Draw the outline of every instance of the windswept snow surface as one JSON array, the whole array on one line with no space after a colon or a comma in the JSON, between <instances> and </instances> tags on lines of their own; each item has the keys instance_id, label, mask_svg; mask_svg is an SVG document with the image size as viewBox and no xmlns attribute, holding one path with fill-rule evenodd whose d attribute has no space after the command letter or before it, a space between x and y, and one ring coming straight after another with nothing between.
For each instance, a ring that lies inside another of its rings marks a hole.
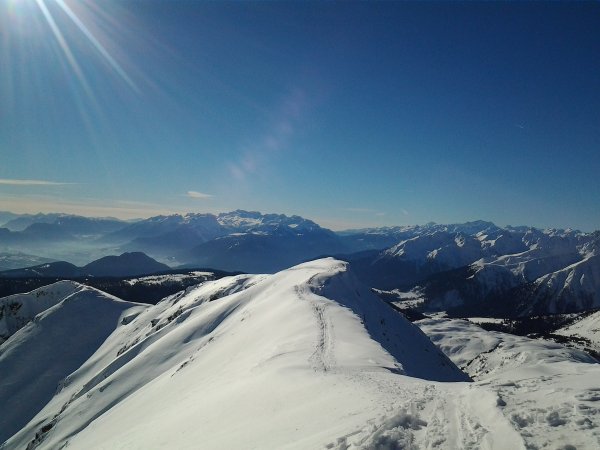
<instances>
[{"instance_id":1,"label":"windswept snow surface","mask_svg":"<svg viewBox=\"0 0 600 450\"><path fill-rule=\"evenodd\" d=\"M0 348L0 403L2 410L0 417L0 442L4 441L24 426L54 395L60 382L69 374L80 367L98 348L119 324L120 319L124 312L130 313L143 310L146 306L123 301L98 290L73 283L54 283L45 290L37 289L34 293L39 294L49 304L55 300L61 300L39 314L35 318L9 338ZM22 297L25 306L31 306L26 302L30 297Z\"/></svg>"},{"instance_id":2,"label":"windswept snow surface","mask_svg":"<svg viewBox=\"0 0 600 450\"><path fill-rule=\"evenodd\" d=\"M513 429L518 431L526 447L533 449L600 449L600 363L582 351L563 347L556 343L540 339L534 339L497 332L489 332L466 320L441 318L416 321L421 328L455 363L469 374L475 381L470 387L472 394L483 398L487 395L495 398L497 409L502 411L503 419L509 421Z\"/></svg>"},{"instance_id":3,"label":"windswept snow surface","mask_svg":"<svg viewBox=\"0 0 600 450\"><path fill-rule=\"evenodd\" d=\"M208 282L169 297L145 309L134 305L120 314L112 332L102 343L87 346L91 356L59 383L56 393L25 426L0 447L7 449L103 449L192 448L215 449L247 448L264 449L477 449L572 448L597 448L600 397L594 394L600 366L582 352L547 343L531 344L528 340L489 333L468 322L440 319L422 327L458 363L464 365L477 381L473 384L421 331L355 280L346 263L327 258L296 266L273 275L241 275ZM433 328L448 326L439 335L451 340L446 345ZM20 392L30 384L13 385L13 392ZM11 346L18 333L4 344Z\"/></svg>"},{"instance_id":4,"label":"windswept snow surface","mask_svg":"<svg viewBox=\"0 0 600 450\"><path fill-rule=\"evenodd\" d=\"M5 443L4 448L72 448L76 449L119 448L339 448L419 448L423 442L447 442L446 448L454 448L466 435L475 446L494 438L496 431L467 433L457 423L480 424L479 413L464 407L457 417L460 402L468 401L467 377L418 329L356 281L343 262L325 258L270 275L242 275L209 282L170 297L156 305L130 315L122 314L115 330L83 365L68 376L45 407L19 432ZM507 443L521 442L505 420ZM433 428L425 426L433 413L439 423ZM448 430L447 415L457 422L456 429ZM485 430L497 419L491 416Z\"/></svg>"},{"instance_id":5,"label":"windswept snow surface","mask_svg":"<svg viewBox=\"0 0 600 450\"><path fill-rule=\"evenodd\" d=\"M39 313L55 305L76 291L83 289L83 285L72 281L60 281L50 285L39 288L27 293L10 295L6 297L0 298L0 344L16 332L35 317Z\"/></svg>"}]
</instances>

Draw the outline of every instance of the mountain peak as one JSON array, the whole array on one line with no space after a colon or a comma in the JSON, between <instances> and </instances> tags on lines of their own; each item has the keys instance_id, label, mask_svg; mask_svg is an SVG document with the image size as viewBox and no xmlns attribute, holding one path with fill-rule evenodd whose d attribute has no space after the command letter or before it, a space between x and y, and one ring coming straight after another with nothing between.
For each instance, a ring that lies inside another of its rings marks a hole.
<instances>
[{"instance_id":1,"label":"mountain peak","mask_svg":"<svg viewBox=\"0 0 600 450\"><path fill-rule=\"evenodd\" d=\"M88 264L82 268L85 273L93 274L95 276L131 276L152 274L169 270L170 267L155 260L142 252L125 252L118 256L107 256L99 259Z\"/></svg>"}]
</instances>

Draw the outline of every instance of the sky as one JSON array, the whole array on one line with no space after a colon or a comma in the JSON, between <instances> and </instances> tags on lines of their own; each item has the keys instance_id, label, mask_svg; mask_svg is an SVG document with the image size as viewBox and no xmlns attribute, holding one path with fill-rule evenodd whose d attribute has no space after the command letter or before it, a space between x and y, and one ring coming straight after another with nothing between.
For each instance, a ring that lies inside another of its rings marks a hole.
<instances>
[{"instance_id":1,"label":"sky","mask_svg":"<svg viewBox=\"0 0 600 450\"><path fill-rule=\"evenodd\" d=\"M0 0L0 210L19 212L59 212L128 218L187 212L216 212L242 209L302 215L332 229L427 223L452 223L481 219L503 224L595 230L600 223L600 3L244 2L212 2L165 0Z\"/></svg>"}]
</instances>

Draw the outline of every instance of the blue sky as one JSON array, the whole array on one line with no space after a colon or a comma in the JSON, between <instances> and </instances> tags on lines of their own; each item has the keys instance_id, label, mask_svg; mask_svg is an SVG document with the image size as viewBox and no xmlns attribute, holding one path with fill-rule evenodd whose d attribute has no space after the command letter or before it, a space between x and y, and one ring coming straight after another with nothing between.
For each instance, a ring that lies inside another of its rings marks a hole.
<instances>
[{"instance_id":1,"label":"blue sky","mask_svg":"<svg viewBox=\"0 0 600 450\"><path fill-rule=\"evenodd\" d=\"M59 211L103 216L136 217L175 212L219 212L238 208L301 215L333 228L487 219L502 225L525 224L546 227L600 228L600 36L599 3L401 3L283 2L111 1L3 0L0 6L0 209L22 212Z\"/></svg>"}]
</instances>

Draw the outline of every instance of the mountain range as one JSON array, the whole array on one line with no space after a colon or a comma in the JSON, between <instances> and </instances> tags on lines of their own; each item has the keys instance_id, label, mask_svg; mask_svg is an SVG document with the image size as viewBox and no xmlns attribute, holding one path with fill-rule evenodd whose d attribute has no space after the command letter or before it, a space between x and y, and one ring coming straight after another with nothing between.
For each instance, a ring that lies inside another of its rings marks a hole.
<instances>
[{"instance_id":1,"label":"mountain range","mask_svg":"<svg viewBox=\"0 0 600 450\"><path fill-rule=\"evenodd\" d=\"M272 273L296 264L323 256L334 256L349 262L359 278L368 285L398 298L419 299L418 309L431 311L442 310L457 315L527 316L536 314L573 312L600 307L600 264L598 256L600 233L585 233L575 230L544 230L522 226L500 227L486 220L447 225L435 223L334 232L302 217L235 210L229 213L158 216L132 222L55 214L19 217L1 216L9 219L0 230L0 248L4 255L28 254L37 257L68 261L84 268L92 259L125 252L142 252L173 267L208 267L221 270L254 273ZM63 264L60 270L67 271L69 266Z\"/></svg>"}]
</instances>

